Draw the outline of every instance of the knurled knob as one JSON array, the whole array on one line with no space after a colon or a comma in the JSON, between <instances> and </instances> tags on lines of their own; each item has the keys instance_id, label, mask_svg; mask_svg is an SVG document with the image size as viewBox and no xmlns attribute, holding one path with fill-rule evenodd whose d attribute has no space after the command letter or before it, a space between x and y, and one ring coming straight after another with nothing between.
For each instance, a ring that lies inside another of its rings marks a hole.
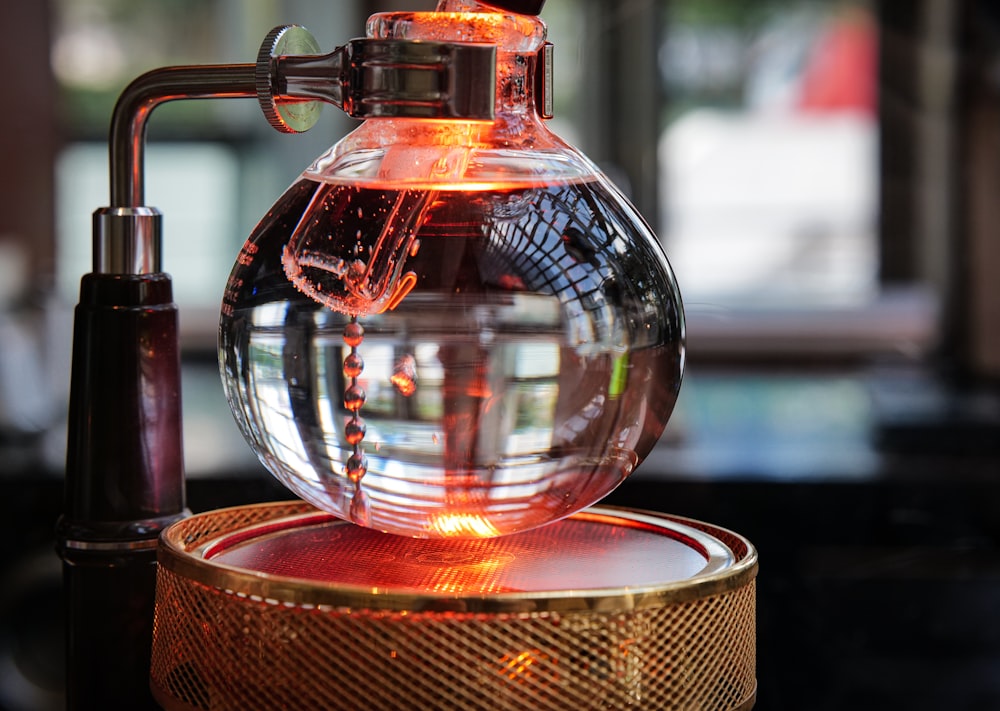
<instances>
[{"instance_id":1,"label":"knurled knob","mask_svg":"<svg viewBox=\"0 0 1000 711\"><path fill-rule=\"evenodd\" d=\"M299 133L308 130L318 121L321 105L320 101L280 102L275 97L280 93L279 87L273 86L276 78L272 68L272 60L280 56L297 55L312 55L319 54L320 50L317 40L305 28L295 25L284 25L273 28L265 38L259 50L255 73L258 100L266 118L273 128L286 133Z\"/></svg>"}]
</instances>

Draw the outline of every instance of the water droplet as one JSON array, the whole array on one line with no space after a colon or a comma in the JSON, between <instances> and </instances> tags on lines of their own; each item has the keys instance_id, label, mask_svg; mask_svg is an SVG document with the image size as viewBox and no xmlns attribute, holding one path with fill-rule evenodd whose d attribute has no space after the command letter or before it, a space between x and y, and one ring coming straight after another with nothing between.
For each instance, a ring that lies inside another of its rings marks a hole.
<instances>
[{"instance_id":1,"label":"water droplet","mask_svg":"<svg viewBox=\"0 0 1000 711\"><path fill-rule=\"evenodd\" d=\"M358 417L353 417L345 426L345 437L347 442L352 445L358 444L363 440L366 433L366 425L362 419Z\"/></svg>"},{"instance_id":2,"label":"water droplet","mask_svg":"<svg viewBox=\"0 0 1000 711\"><path fill-rule=\"evenodd\" d=\"M364 335L364 329L358 321L353 321L344 326L343 339L348 346L355 347L362 343Z\"/></svg>"},{"instance_id":3,"label":"water droplet","mask_svg":"<svg viewBox=\"0 0 1000 711\"><path fill-rule=\"evenodd\" d=\"M367 459L362 452L356 452L349 457L346 464L346 472L349 479L356 484L363 478L367 471L368 464Z\"/></svg>"},{"instance_id":4,"label":"water droplet","mask_svg":"<svg viewBox=\"0 0 1000 711\"><path fill-rule=\"evenodd\" d=\"M343 372L346 377L353 378L360 376L364 368L364 362L360 355L356 352L350 352L345 358L343 364Z\"/></svg>"},{"instance_id":5,"label":"water droplet","mask_svg":"<svg viewBox=\"0 0 1000 711\"><path fill-rule=\"evenodd\" d=\"M366 399L366 393L364 389L358 385L354 384L346 388L344 395L344 405L346 409L352 412L357 412L363 405Z\"/></svg>"},{"instance_id":6,"label":"water droplet","mask_svg":"<svg viewBox=\"0 0 1000 711\"><path fill-rule=\"evenodd\" d=\"M413 395L416 390L416 383L417 375L415 357L409 354L405 354L398 359L395 363L393 373L390 377L391 382L399 393L407 397Z\"/></svg>"},{"instance_id":7,"label":"water droplet","mask_svg":"<svg viewBox=\"0 0 1000 711\"><path fill-rule=\"evenodd\" d=\"M355 492L350 505L350 513L351 521L357 525L366 526L370 525L370 518L371 514L369 501L366 493L359 488Z\"/></svg>"}]
</instances>

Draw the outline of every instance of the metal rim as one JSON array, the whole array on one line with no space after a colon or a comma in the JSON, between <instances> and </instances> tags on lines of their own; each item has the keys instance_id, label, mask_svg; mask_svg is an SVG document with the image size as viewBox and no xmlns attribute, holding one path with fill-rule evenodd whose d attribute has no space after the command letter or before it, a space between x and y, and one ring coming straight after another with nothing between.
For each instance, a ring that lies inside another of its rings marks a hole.
<instances>
[{"instance_id":1,"label":"metal rim","mask_svg":"<svg viewBox=\"0 0 1000 711\"><path fill-rule=\"evenodd\" d=\"M710 565L703 573L686 580L642 587L507 593L442 595L419 591L380 591L358 586L322 584L315 581L276 576L217 563L205 557L215 543L250 526L229 530L218 529L203 537L191 540L189 532L213 517L232 517L234 512L251 512L257 518L252 526L293 526L303 521L337 523L338 519L305 503L277 502L198 514L171 526L162 534L158 554L159 563L176 575L250 599L277 605L312 607L323 609L364 609L391 612L439 611L444 612L528 614L533 613L605 612L615 610L635 610L681 603L725 593L743 587L757 575L757 553L749 541L731 531L688 519L632 509L608 507L594 507L574 516L606 517L675 531L711 548L718 546L731 554L726 565Z\"/></svg>"}]
</instances>

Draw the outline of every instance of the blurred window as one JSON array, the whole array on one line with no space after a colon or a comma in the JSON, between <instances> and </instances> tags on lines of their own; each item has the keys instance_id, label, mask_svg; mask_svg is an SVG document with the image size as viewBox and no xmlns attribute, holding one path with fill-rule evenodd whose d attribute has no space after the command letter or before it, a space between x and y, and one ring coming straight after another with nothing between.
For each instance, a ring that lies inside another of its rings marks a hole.
<instances>
[{"instance_id":1,"label":"blurred window","mask_svg":"<svg viewBox=\"0 0 1000 711\"><path fill-rule=\"evenodd\" d=\"M852 356L883 352L915 354L926 351L936 337L936 301L926 289L913 285L887 287L880 282L878 61L879 34L874 2L865 0L632 0L611 5L598 0L548 0L544 10L556 48L557 117L552 126L591 155L653 221L684 293L692 353L758 357L775 355ZM657 112L653 129L644 132L641 112ZM651 200L647 194L650 180L658 184ZM652 23L658 28L653 40L645 29ZM657 72L641 71L648 64L657 64ZM648 53L630 46L646 43Z\"/></svg>"},{"instance_id":2,"label":"blurred window","mask_svg":"<svg viewBox=\"0 0 1000 711\"><path fill-rule=\"evenodd\" d=\"M903 329L903 337L923 337L927 320L887 303L878 283L877 199L876 24L870 3L861 0L631 0L609 6L602 0L548 0L543 13L556 47L556 115L551 128L595 158L627 193L637 187L626 171L591 145L588 125L602 96L587 64L602 37L613 31L626 38L651 17L657 22L656 71L643 73L608 69L622 84L645 76L650 86L626 86L626 91L653 97L659 136L643 159L657 162L655 204L646 210L664 245L685 295L692 337L725 341L735 333L770 333L773 345L794 348L822 330L830 341L865 349ZM73 300L80 275L89 270L90 212L106 203L106 125L120 88L143 70L170 64L251 62L263 33L272 25L292 21L308 26L327 49L361 33L367 12L388 9L430 9L433 0L337 3L320 0L274 0L242 3L229 0L54 0L57 11L51 62L61 88L64 119L71 140L58 164L58 282L63 293ZM317 127L303 136L279 136L262 121L254 101L238 102L180 102L162 107L151 121L146 201L165 213L165 269L174 275L185 326L213 331L219 297L238 247L263 212L306 165L351 128L352 122L330 107ZM794 316L806 309L820 309L822 318ZM607 130L627 133L631 129L612 120ZM594 22L594 8L614 22Z\"/></svg>"},{"instance_id":3,"label":"blurred window","mask_svg":"<svg viewBox=\"0 0 1000 711\"><path fill-rule=\"evenodd\" d=\"M871 9L863 3L839 0L791 0L748 3L735 0L672 0L667 6L659 66L668 96L659 151L664 205L662 235L690 299L723 302L735 300L841 302L870 297L877 284L876 237L877 194L876 29Z\"/></svg>"}]
</instances>

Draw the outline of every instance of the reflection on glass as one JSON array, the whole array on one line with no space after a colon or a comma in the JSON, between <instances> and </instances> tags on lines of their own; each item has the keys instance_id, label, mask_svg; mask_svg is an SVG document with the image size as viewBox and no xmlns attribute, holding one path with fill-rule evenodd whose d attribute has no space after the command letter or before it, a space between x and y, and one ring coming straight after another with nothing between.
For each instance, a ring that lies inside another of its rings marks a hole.
<instances>
[{"instance_id":1,"label":"reflection on glass","mask_svg":"<svg viewBox=\"0 0 1000 711\"><path fill-rule=\"evenodd\" d=\"M311 234L346 238L344 249L324 248L329 260L373 254L386 223L361 219L398 204L396 191L333 187L307 177L291 188L246 244L227 288L222 327L221 355L226 388L242 427L269 469L302 498L363 524L410 535L487 536L528 528L559 518L602 497L628 475L657 439L675 402L683 354L679 298L667 266L643 223L600 181L488 191L438 190L413 232L420 248L400 251L398 274L413 273L413 285L399 301L378 302L394 288L369 288L380 276L373 272L350 286L346 269L336 276L327 267L309 274L313 286L304 290L289 277L289 256L296 226L313 222ZM351 303L345 312L330 305L341 297Z\"/></svg>"}]
</instances>

